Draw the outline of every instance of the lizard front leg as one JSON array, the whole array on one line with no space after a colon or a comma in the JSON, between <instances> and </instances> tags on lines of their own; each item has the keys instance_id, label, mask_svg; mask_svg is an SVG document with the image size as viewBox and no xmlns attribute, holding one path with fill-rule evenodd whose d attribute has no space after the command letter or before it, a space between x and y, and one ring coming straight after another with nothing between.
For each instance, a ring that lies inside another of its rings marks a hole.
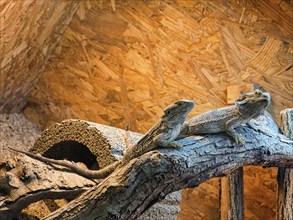
<instances>
[{"instance_id":1,"label":"lizard front leg","mask_svg":"<svg viewBox=\"0 0 293 220\"><path fill-rule=\"evenodd\" d=\"M160 147L173 148L178 148L182 147L182 144L178 143L179 142L174 141L177 136L174 138L169 135L171 134L166 133L162 133L158 135L154 138L154 142Z\"/></svg>"},{"instance_id":2,"label":"lizard front leg","mask_svg":"<svg viewBox=\"0 0 293 220\"><path fill-rule=\"evenodd\" d=\"M244 138L235 131L234 127L236 127L239 123L239 118L234 118L230 119L230 120L226 122L225 126L225 130L228 135L229 135L235 140L236 144L245 144L245 142Z\"/></svg>"}]
</instances>

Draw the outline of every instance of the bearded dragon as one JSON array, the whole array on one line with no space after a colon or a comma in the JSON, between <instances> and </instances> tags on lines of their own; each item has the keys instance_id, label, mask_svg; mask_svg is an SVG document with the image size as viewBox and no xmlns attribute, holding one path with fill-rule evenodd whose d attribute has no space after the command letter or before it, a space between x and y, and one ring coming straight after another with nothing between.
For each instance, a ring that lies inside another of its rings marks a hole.
<instances>
[{"instance_id":1,"label":"bearded dragon","mask_svg":"<svg viewBox=\"0 0 293 220\"><path fill-rule=\"evenodd\" d=\"M217 109L209 111L194 117L187 121L182 125L180 133L178 138L182 138L186 136L197 134L207 134L214 133L225 132L234 139L237 144L245 144L244 138L235 131L235 128L242 124L246 124L253 129L257 130L257 128L254 124L250 122L251 119L256 118L263 113L270 102L270 97L269 93L262 92L261 90L256 90L253 92L241 94L240 98L235 100L235 105L227 107Z\"/></svg>"},{"instance_id":2,"label":"bearded dragon","mask_svg":"<svg viewBox=\"0 0 293 220\"><path fill-rule=\"evenodd\" d=\"M164 109L164 114L154 126L133 146L127 150L124 155L122 160L109 165L101 170L88 170L84 169L69 161L63 160L56 160L44 157L40 155L27 152L10 148L11 150L16 151L43 162L60 165L68 168L80 175L88 178L95 179L105 178L115 170L118 166L122 166L126 164L131 160L140 156L147 152L160 147L175 148L182 147L179 143L175 142L175 140L179 134L181 126L184 122L187 116L194 106L194 102L189 100L180 100Z\"/></svg>"}]
</instances>

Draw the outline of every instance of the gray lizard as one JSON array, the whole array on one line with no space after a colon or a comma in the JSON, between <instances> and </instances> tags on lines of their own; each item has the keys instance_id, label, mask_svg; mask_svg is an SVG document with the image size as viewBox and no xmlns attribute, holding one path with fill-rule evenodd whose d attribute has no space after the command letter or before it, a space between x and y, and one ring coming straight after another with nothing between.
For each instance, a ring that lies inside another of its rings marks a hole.
<instances>
[{"instance_id":1,"label":"gray lizard","mask_svg":"<svg viewBox=\"0 0 293 220\"><path fill-rule=\"evenodd\" d=\"M194 117L187 121L182 125L180 133L179 138L182 138L186 136L197 134L205 134L214 133L225 132L233 138L237 144L244 144L245 142L242 136L239 135L234 129L242 124L246 124L254 129L257 129L255 125L250 122L251 118L255 118L264 113L266 108L270 102L270 97L269 93L262 92L261 90L256 90L253 92L241 94L241 97L235 101L235 105L227 107L217 109L209 111Z\"/></svg>"},{"instance_id":2,"label":"gray lizard","mask_svg":"<svg viewBox=\"0 0 293 220\"><path fill-rule=\"evenodd\" d=\"M101 170L86 170L69 161L65 160L56 160L44 157L40 155L27 152L10 148L11 150L16 151L43 162L46 162L59 165L66 167L70 169L76 173L82 176L93 179L97 179L104 178L114 171L114 169L120 166L127 164L131 160L140 156L147 152L160 147L164 147L177 148L182 146L178 143L175 140L179 134L181 126L184 122L187 116L194 106L194 102L189 100L180 100L164 109L164 114L154 126L133 146L126 150L122 160L109 165Z\"/></svg>"}]
</instances>

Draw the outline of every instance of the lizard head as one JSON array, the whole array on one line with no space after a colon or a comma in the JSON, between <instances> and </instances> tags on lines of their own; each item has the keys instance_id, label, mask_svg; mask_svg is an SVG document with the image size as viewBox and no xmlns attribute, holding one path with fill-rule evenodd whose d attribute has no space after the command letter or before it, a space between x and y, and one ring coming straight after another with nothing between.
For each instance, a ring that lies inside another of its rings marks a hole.
<instances>
[{"instance_id":1,"label":"lizard head","mask_svg":"<svg viewBox=\"0 0 293 220\"><path fill-rule=\"evenodd\" d=\"M241 97L235 100L236 107L237 106L238 106L241 113L245 115L252 117L250 118L255 118L264 113L265 110L268 105L269 105L270 101L270 94L257 89L254 92L246 93L241 94Z\"/></svg>"},{"instance_id":2,"label":"lizard head","mask_svg":"<svg viewBox=\"0 0 293 220\"><path fill-rule=\"evenodd\" d=\"M180 124L184 124L183 123L185 120L190 111L192 110L195 105L193 101L189 100L179 100L174 103L170 105L164 109L164 114L162 117L163 120L170 122L170 124L174 122L174 125Z\"/></svg>"}]
</instances>

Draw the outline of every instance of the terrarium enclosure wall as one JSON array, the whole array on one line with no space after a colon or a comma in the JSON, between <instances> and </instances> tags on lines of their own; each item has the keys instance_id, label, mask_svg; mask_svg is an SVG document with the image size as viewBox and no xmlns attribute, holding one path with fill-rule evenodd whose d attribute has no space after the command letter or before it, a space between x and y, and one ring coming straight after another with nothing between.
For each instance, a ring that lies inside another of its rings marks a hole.
<instances>
[{"instance_id":1,"label":"terrarium enclosure wall","mask_svg":"<svg viewBox=\"0 0 293 220\"><path fill-rule=\"evenodd\" d=\"M158 120L166 106L179 99L189 99L194 101L196 105L189 117L217 108L231 105L241 92L252 91L256 85L270 93L272 100L268 110L280 123L280 110L293 107L293 0L230 0L226 1L216 0L93 0L23 0L0 0L0 112L7 114L17 113L23 115L42 130L57 122L70 118L76 118L121 128L127 125L132 132L144 133ZM244 167L245 219L275 219L277 187L275 168L263 169L259 167ZM219 219L221 179L212 179L195 188L183 190L179 215L180 219ZM3 116L0 123L7 123ZM24 120L20 115L16 121ZM26 132L20 135L31 136ZM29 146L32 141L25 141ZM1 148L9 145L5 143Z\"/></svg>"}]
</instances>

